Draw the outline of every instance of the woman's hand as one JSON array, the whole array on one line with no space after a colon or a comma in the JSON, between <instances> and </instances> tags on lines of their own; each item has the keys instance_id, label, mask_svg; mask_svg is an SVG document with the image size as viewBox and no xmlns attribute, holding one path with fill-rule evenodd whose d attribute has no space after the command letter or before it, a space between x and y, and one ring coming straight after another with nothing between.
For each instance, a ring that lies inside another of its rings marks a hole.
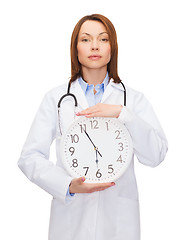
<instances>
[{"instance_id":1,"label":"woman's hand","mask_svg":"<svg viewBox=\"0 0 186 240\"><path fill-rule=\"evenodd\" d=\"M70 185L69 188L69 192L72 193L91 193L97 191L101 191L106 189L110 187L115 185L115 183L111 182L113 183L84 183L85 179L85 177L79 177L81 178L76 178L72 180Z\"/></svg>"},{"instance_id":2,"label":"woman's hand","mask_svg":"<svg viewBox=\"0 0 186 240\"><path fill-rule=\"evenodd\" d=\"M99 103L82 111L77 113L76 115L79 116L85 116L89 118L92 117L113 117L118 118L122 109L122 105L115 105Z\"/></svg>"}]
</instances>

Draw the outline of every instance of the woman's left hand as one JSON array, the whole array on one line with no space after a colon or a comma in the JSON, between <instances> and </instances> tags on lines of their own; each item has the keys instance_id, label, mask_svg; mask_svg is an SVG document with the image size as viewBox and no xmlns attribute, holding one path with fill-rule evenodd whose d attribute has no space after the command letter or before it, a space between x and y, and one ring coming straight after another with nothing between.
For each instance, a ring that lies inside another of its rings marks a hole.
<instances>
[{"instance_id":1,"label":"woman's left hand","mask_svg":"<svg viewBox=\"0 0 186 240\"><path fill-rule=\"evenodd\" d=\"M77 113L76 115L79 116L85 116L89 118L92 117L113 117L118 118L122 109L122 105L115 105L99 103L95 105Z\"/></svg>"}]
</instances>

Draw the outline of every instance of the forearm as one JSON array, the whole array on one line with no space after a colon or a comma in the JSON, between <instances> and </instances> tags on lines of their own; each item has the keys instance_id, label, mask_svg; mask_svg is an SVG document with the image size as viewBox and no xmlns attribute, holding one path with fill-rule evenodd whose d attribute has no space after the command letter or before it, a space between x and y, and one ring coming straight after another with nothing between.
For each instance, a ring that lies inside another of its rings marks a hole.
<instances>
[{"instance_id":1,"label":"forearm","mask_svg":"<svg viewBox=\"0 0 186 240\"><path fill-rule=\"evenodd\" d=\"M28 178L31 181L46 191L54 197L65 203L66 193L69 185L72 179L73 178L69 177L63 169L55 165L50 161L46 159L38 153L33 153L29 155L23 153L20 158L18 162L19 167L22 171Z\"/></svg>"},{"instance_id":2,"label":"forearm","mask_svg":"<svg viewBox=\"0 0 186 240\"><path fill-rule=\"evenodd\" d=\"M21 155L18 162L18 166L27 177L31 181L49 193L54 197L64 202L65 202L66 193L69 185L72 179L61 167L57 166L51 161L49 159L50 151L50 147L53 141L56 137L56 118L55 106L50 96L46 95L42 102L33 122L27 138L22 151Z\"/></svg>"},{"instance_id":3,"label":"forearm","mask_svg":"<svg viewBox=\"0 0 186 240\"><path fill-rule=\"evenodd\" d=\"M128 129L133 141L134 152L140 162L144 164L149 166L154 167L158 165L164 160L167 150L167 141L162 129L161 128L158 122L154 116L154 121L156 126L153 126L147 122L142 119L126 107L123 107L123 108L120 115L118 119L124 123L127 128Z\"/></svg>"}]
</instances>

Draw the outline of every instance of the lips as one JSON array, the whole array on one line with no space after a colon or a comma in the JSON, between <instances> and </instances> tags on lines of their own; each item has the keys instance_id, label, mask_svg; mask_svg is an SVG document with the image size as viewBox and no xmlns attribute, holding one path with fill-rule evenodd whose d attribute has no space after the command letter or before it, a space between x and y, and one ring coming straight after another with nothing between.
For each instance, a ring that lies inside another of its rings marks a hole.
<instances>
[{"instance_id":1,"label":"lips","mask_svg":"<svg viewBox=\"0 0 186 240\"><path fill-rule=\"evenodd\" d=\"M91 54L88 58L92 60L98 60L102 57L100 55L94 54L92 56Z\"/></svg>"}]
</instances>

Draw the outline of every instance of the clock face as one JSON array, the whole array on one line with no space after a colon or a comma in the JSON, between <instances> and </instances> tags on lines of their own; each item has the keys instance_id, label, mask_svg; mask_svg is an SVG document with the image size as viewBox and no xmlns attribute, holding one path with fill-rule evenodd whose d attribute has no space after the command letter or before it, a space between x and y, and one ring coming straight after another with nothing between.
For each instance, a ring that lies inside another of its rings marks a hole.
<instances>
[{"instance_id":1,"label":"clock face","mask_svg":"<svg viewBox=\"0 0 186 240\"><path fill-rule=\"evenodd\" d=\"M124 124L120 123L118 119L114 118L93 117L95 118L78 117L63 136L60 143L60 155L65 167L67 171L73 178L77 178L85 176L86 180L85 182L94 183L113 182L123 174L129 165L132 158L133 150L132 141L127 129Z\"/></svg>"}]
</instances>

